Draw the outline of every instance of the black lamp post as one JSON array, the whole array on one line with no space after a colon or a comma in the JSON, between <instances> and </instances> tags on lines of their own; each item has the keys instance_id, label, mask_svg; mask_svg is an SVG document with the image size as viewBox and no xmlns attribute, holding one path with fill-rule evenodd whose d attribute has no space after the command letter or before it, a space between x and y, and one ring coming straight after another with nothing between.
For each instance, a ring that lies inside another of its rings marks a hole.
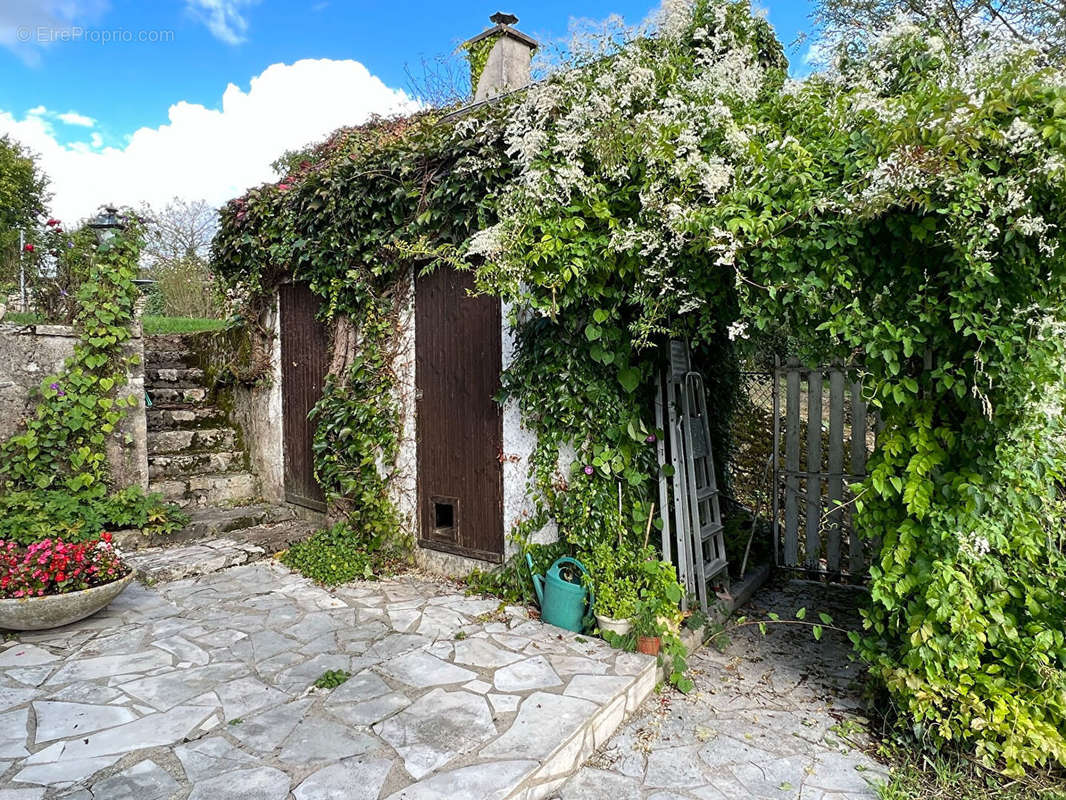
<instances>
[{"instance_id":1,"label":"black lamp post","mask_svg":"<svg viewBox=\"0 0 1066 800\"><path fill-rule=\"evenodd\" d=\"M98 214L94 220L89 223L89 227L95 230L99 243L104 244L116 235L117 231L124 229L124 224L120 221L117 208L111 205L106 205Z\"/></svg>"},{"instance_id":2,"label":"black lamp post","mask_svg":"<svg viewBox=\"0 0 1066 800\"><path fill-rule=\"evenodd\" d=\"M110 204L104 206L93 221L89 223L89 227L95 230L98 240L101 245L109 241L120 231L126 229L124 218L120 216L117 208ZM155 284L156 280L144 276L145 272L142 265L140 272L142 276L133 280L134 284L144 290L145 287Z\"/></svg>"}]
</instances>

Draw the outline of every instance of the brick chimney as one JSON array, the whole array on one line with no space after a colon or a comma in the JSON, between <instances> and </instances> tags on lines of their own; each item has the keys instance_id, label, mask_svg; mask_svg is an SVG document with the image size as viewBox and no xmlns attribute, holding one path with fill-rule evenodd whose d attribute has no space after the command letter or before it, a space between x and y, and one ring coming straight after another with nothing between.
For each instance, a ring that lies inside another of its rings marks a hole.
<instances>
[{"instance_id":1,"label":"brick chimney","mask_svg":"<svg viewBox=\"0 0 1066 800\"><path fill-rule=\"evenodd\" d=\"M489 18L495 25L465 42L462 47L471 62L471 76L475 102L483 101L528 86L531 82L531 58L539 43L513 27L518 21L517 17L508 13L498 12Z\"/></svg>"}]
</instances>

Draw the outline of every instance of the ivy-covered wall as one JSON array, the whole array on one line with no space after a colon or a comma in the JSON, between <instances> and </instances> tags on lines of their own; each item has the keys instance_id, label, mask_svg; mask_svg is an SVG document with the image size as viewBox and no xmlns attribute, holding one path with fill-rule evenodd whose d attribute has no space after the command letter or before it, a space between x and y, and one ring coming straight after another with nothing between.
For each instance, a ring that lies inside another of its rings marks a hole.
<instances>
[{"instance_id":1,"label":"ivy-covered wall","mask_svg":"<svg viewBox=\"0 0 1066 800\"><path fill-rule=\"evenodd\" d=\"M38 392L44 376L59 374L67 360L73 355L78 338L74 327L59 325L21 325L2 323L0 327L0 441L14 434L32 413L38 401ZM134 326L134 334L123 346L123 359L126 366L126 381L117 392L117 397L134 402L119 423L107 446L108 461L112 483L115 489L137 486L148 489L147 437L144 398L144 373L143 344L139 323Z\"/></svg>"}]
</instances>

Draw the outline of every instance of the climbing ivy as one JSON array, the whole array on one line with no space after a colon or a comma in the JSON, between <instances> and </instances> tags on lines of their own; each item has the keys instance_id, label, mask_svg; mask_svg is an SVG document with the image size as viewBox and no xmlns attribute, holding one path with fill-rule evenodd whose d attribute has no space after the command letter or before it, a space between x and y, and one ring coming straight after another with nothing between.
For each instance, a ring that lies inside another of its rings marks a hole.
<instances>
[{"instance_id":1,"label":"climbing ivy","mask_svg":"<svg viewBox=\"0 0 1066 800\"><path fill-rule=\"evenodd\" d=\"M589 393L589 370L605 361L616 367L617 397L630 390L632 374L665 332L705 341L785 327L811 354L856 365L884 424L867 480L856 489L855 524L862 536L881 545L871 572L871 603L855 645L921 741L935 747L959 741L1013 775L1042 764L1066 765L1066 561L1063 554L1063 391L1066 270L1063 197L1066 186L1066 88L1062 74L1025 49L959 54L914 25L879 33L861 57L841 61L835 73L785 85L779 49L743 3L665 4L659 33L534 88L509 123L508 139L521 171L498 202L499 224L474 236L469 251L480 256L479 285L501 293L540 335L535 350L550 353L545 336L568 342L567 366L521 349L509 384L545 404L528 409L539 434L553 444L573 439L580 463L601 470L606 427L619 421L617 406ZM575 427L553 396L571 392L604 415ZM631 466L613 450L607 461L623 479ZM551 382L554 375L567 375L566 393Z\"/></svg>"},{"instance_id":2,"label":"climbing ivy","mask_svg":"<svg viewBox=\"0 0 1066 800\"><path fill-rule=\"evenodd\" d=\"M316 475L335 513L344 517L346 525L323 532L287 555L289 564L323 582L346 581L365 572L369 551L395 556L406 548L389 486L396 475L400 400L390 358L396 347L398 318L410 301L410 270L432 267L434 248L461 243L477 228L492 221L489 200L511 171L502 146L501 108L486 108L455 120L443 120L433 111L404 119L376 120L361 127L341 130L308 153L308 158L280 182L260 187L226 205L212 251L216 268L228 283L230 296L246 306L245 317L253 317L284 276L306 281L322 299L321 318L329 322L334 336L349 336L357 351L350 364L341 364L329 378L324 395L312 413L317 426L313 446Z\"/></svg>"},{"instance_id":3,"label":"climbing ivy","mask_svg":"<svg viewBox=\"0 0 1066 800\"><path fill-rule=\"evenodd\" d=\"M74 328L79 338L61 373L44 379L35 412L16 433L0 445L0 538L30 541L57 534L68 540L93 537L106 525L137 524L148 532L174 529L185 521L179 511L163 503L159 495L147 496L136 487L110 494L107 447L127 409L138 406L138 397L117 395L136 356L123 353L130 336L138 290L133 281L137 274L141 235L139 224L132 219L127 229L100 246L89 260L87 276L78 289Z\"/></svg>"},{"instance_id":4,"label":"climbing ivy","mask_svg":"<svg viewBox=\"0 0 1066 800\"><path fill-rule=\"evenodd\" d=\"M932 748L959 741L1011 774L1042 765L1066 766L1066 562L1064 554L1062 379L1066 366L1066 213L1066 87L1062 76L1026 50L984 50L965 56L914 25L883 33L828 75L788 84L781 45L745 2L665 2L653 36L609 36L579 51L581 69L564 69L511 103L444 123L430 114L339 133L296 175L230 204L215 248L220 267L251 295L266 292L283 273L308 279L326 301L326 318L344 317L361 333L414 259L441 260L476 269L477 287L505 298L518 339L500 398L517 402L539 441L532 459L535 511L515 532L528 549L546 523L556 524L564 547L594 558L598 546L640 552L655 478L649 385L666 337L691 338L719 364L728 360L730 342L756 331L785 330L809 353L842 360L864 373L867 398L885 423L852 514L859 533L881 546L871 573L871 603L855 645L914 732ZM396 430L395 407L328 397L318 419L338 436L352 414L372 415L371 429ZM337 463L320 465L321 474L356 476L346 492L380 488L343 447ZM393 438L385 435L363 459L390 455ZM383 370L371 346L370 370Z\"/></svg>"},{"instance_id":5,"label":"climbing ivy","mask_svg":"<svg viewBox=\"0 0 1066 800\"><path fill-rule=\"evenodd\" d=\"M464 44L462 48L470 67L471 89L475 93L488 60L490 53L497 41L497 37L487 37L478 41Z\"/></svg>"}]
</instances>

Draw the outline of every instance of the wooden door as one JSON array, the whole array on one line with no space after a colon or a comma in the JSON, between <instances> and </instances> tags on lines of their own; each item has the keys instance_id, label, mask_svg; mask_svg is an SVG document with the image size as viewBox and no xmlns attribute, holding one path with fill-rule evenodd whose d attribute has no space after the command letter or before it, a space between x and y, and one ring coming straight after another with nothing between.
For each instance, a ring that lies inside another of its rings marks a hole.
<instances>
[{"instance_id":1,"label":"wooden door","mask_svg":"<svg viewBox=\"0 0 1066 800\"><path fill-rule=\"evenodd\" d=\"M502 515L502 414L493 398L499 387L501 367L501 310L498 298L468 296L473 283L470 273L441 268L416 282L416 369L418 436L419 536L421 546L479 559L500 562L504 551Z\"/></svg>"},{"instance_id":2,"label":"wooden door","mask_svg":"<svg viewBox=\"0 0 1066 800\"><path fill-rule=\"evenodd\" d=\"M324 494L315 479L312 446L315 424L307 417L322 396L328 365L326 328L316 317L320 302L306 284L281 284L279 291L281 329L281 359L285 498L289 502L321 511L326 509Z\"/></svg>"}]
</instances>

